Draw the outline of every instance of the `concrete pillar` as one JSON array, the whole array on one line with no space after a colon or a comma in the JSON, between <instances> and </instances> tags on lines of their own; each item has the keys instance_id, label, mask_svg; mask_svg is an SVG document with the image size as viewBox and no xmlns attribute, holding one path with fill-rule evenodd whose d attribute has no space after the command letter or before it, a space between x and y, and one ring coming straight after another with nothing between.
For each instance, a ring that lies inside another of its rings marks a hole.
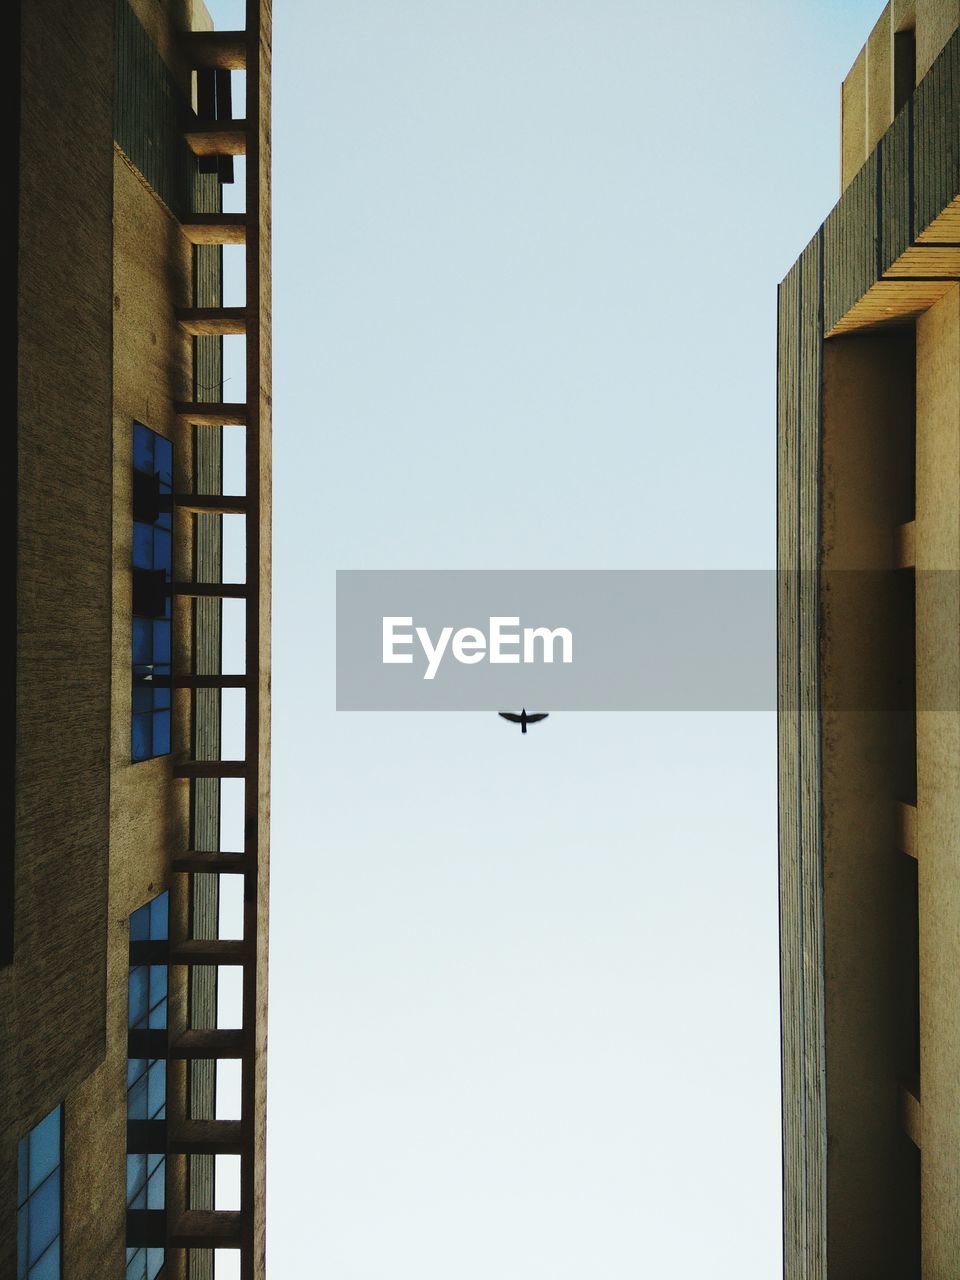
<instances>
[{"instance_id":1,"label":"concrete pillar","mask_svg":"<svg viewBox=\"0 0 960 1280\"><path fill-rule=\"evenodd\" d=\"M867 56L866 71L866 154L871 153L893 121L893 40L891 8L888 4L870 35L866 47Z\"/></svg>"},{"instance_id":2,"label":"concrete pillar","mask_svg":"<svg viewBox=\"0 0 960 1280\"><path fill-rule=\"evenodd\" d=\"M960 1249L960 1102L957 1097L960 1072L960 429L960 287L956 286L917 321L917 768L918 787L917 830L920 929L921 1131L923 1280L955 1280Z\"/></svg>"},{"instance_id":3,"label":"concrete pillar","mask_svg":"<svg viewBox=\"0 0 960 1280\"><path fill-rule=\"evenodd\" d=\"M872 335L852 335L828 340L823 349L821 656L824 931L824 1025L827 1083L827 1216L828 1272L832 1280L899 1280L904 1274L899 1254L904 1231L899 1178L900 1129L897 1108L897 929L898 855L897 802L912 782L911 722L905 725L890 699L898 674L897 624L901 578L895 572L894 527L912 516L913 342L909 328Z\"/></svg>"},{"instance_id":4,"label":"concrete pillar","mask_svg":"<svg viewBox=\"0 0 960 1280\"><path fill-rule=\"evenodd\" d=\"M841 91L841 192L845 189L862 166L867 156L866 139L866 116L867 54L865 46L861 51L843 83Z\"/></svg>"}]
</instances>

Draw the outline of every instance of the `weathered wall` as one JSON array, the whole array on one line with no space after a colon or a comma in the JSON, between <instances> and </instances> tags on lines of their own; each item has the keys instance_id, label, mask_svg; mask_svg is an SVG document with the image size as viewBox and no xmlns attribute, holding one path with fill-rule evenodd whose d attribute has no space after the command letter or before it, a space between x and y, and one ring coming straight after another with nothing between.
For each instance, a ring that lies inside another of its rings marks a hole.
<instances>
[{"instance_id":1,"label":"weathered wall","mask_svg":"<svg viewBox=\"0 0 960 1280\"><path fill-rule=\"evenodd\" d=\"M174 219L119 152L114 163L114 273L113 296L115 348L113 399L113 599L110 844L107 1053L103 1063L68 1098L64 1184L64 1216L76 1226L65 1238L65 1273L80 1280L96 1280L108 1265L120 1276L125 1248L125 1186L128 922L131 912L165 888L170 852L188 847L188 784L172 782L172 760L188 756L189 717L185 694L174 700L173 755L135 763L130 761L131 661L132 423L137 420L175 441L175 489L189 489L189 438L172 411L173 399L189 399L192 375L191 342L174 320L174 307L190 300L191 250ZM190 638L190 604L174 603L174 650L182 670ZM175 576L190 578L188 516L179 516L175 548Z\"/></svg>"},{"instance_id":2,"label":"weathered wall","mask_svg":"<svg viewBox=\"0 0 960 1280\"><path fill-rule=\"evenodd\" d=\"M960 1247L960 1110L957 1099L960 1076L960 578L960 286L955 286L945 299L919 319L917 326L917 681L918 711L917 758L918 791L917 830L920 916L921 1146L924 1280L951 1280L956 1276Z\"/></svg>"},{"instance_id":3,"label":"weathered wall","mask_svg":"<svg viewBox=\"0 0 960 1280\"><path fill-rule=\"evenodd\" d=\"M18 389L19 538L17 572L19 619L17 711L15 957L0 977L0 1275L15 1274L16 1141L102 1059L105 1034L110 675L112 228L112 120L113 7L93 5L78 24L71 7L54 0L21 4L22 56Z\"/></svg>"},{"instance_id":4,"label":"weathered wall","mask_svg":"<svg viewBox=\"0 0 960 1280\"><path fill-rule=\"evenodd\" d=\"M960 1247L960 1181L955 1160L960 1141L956 1095L960 956L956 853L960 840L960 594L955 576L927 573L936 562L956 569L960 554L960 309L952 220L960 192L960 39L953 5L897 0L875 29L844 90L844 147L857 147L856 164L844 157L846 190L781 286L778 384L780 624L780 847L784 1124L784 1258L786 1280L898 1280L919 1276L921 1215L924 1280L955 1277ZM922 80L868 156L867 145L883 124L880 97L898 82L887 44L914 24ZM903 569L893 530L913 517L918 570ZM901 847L899 818L918 833Z\"/></svg>"},{"instance_id":5,"label":"weathered wall","mask_svg":"<svg viewBox=\"0 0 960 1280\"><path fill-rule=\"evenodd\" d=\"M888 4L871 33L866 46L866 60L865 149L867 155L876 147L880 139L893 120L893 40L891 8Z\"/></svg>"},{"instance_id":6,"label":"weathered wall","mask_svg":"<svg viewBox=\"0 0 960 1280\"><path fill-rule=\"evenodd\" d=\"M130 760L131 642L132 426L135 419L174 440L176 492L219 488L219 433L206 428L204 475L194 475L192 430L173 413L174 401L195 399L194 342L175 320L175 307L219 300L194 292L194 252L173 215L188 209L195 166L178 133L181 108L194 97L194 80L174 33L213 25L200 0L110 0L83 13L57 0L40 0L23 11L23 96L18 383L20 519L17 825L17 954L0 976L0 1273L15 1273L16 1140L50 1109L64 1100L64 1274L76 1278L122 1275L124 1264L128 921L133 910L167 886L170 856L190 847L190 783L172 778L176 762L217 751L219 697L205 694L192 739L190 694L175 693L172 756L133 764ZM189 671L197 613L197 643L213 652L219 646L219 605L178 600L174 606L174 667ZM201 937L216 933L216 881L198 876L192 910ZM175 515L175 580L192 579L193 516ZM215 1018L213 972L200 970L192 987L193 1013L206 1026ZM171 1025L187 1023L188 970L176 965L170 974ZM203 516L206 577L219 577L220 518ZM213 1071L202 1063L193 1084L193 1107L213 1112ZM212 1204L212 1158L197 1157L194 1203ZM183 1204L185 1161L169 1160L168 1200ZM219 360L219 339L199 339L203 378ZM219 250L205 248L198 279L219 277ZM191 1280L211 1274L210 1251L193 1251ZM173 1063L172 1111L182 1104L185 1066ZM185 933L187 896L176 894L170 908ZM171 1280L186 1275L186 1259L180 1252L167 1260ZM257 165L255 187L270 182Z\"/></svg>"},{"instance_id":7,"label":"weathered wall","mask_svg":"<svg viewBox=\"0 0 960 1280\"><path fill-rule=\"evenodd\" d=\"M779 834L783 1114L784 1240L785 1280L811 1280L823 1276L826 1257L826 1131L823 1011L822 910L823 906L819 734L820 725L817 567L819 560L820 401L823 292L823 236L817 235L781 285L778 302L778 729L780 817Z\"/></svg>"},{"instance_id":8,"label":"weathered wall","mask_svg":"<svg viewBox=\"0 0 960 1280\"><path fill-rule=\"evenodd\" d=\"M960 24L960 0L915 0L916 20L917 76L918 80L926 74L950 37Z\"/></svg>"},{"instance_id":9,"label":"weathered wall","mask_svg":"<svg viewBox=\"0 0 960 1280\"><path fill-rule=\"evenodd\" d=\"M867 52L864 46L843 83L841 91L841 191L845 190L867 156L866 139L867 116L866 107L867 73Z\"/></svg>"},{"instance_id":10,"label":"weathered wall","mask_svg":"<svg viewBox=\"0 0 960 1280\"><path fill-rule=\"evenodd\" d=\"M897 77L904 73L896 67L908 46L896 47L904 33L913 31L913 67L911 78L917 84L927 74L960 23L960 0L890 0L844 81L841 94L841 191L845 190L892 122L898 106Z\"/></svg>"}]
</instances>

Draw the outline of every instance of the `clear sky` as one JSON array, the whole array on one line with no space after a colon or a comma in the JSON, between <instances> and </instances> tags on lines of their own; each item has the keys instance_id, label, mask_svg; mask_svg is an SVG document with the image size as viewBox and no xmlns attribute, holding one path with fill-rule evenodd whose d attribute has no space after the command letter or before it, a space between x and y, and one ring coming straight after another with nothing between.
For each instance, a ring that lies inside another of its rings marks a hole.
<instances>
[{"instance_id":1,"label":"clear sky","mask_svg":"<svg viewBox=\"0 0 960 1280\"><path fill-rule=\"evenodd\" d=\"M880 11L880 1L651 4L642 0L276 0L274 19L274 681L268 1252L270 1274L352 1280L768 1280L781 1274L775 724L771 715L558 714L524 737L491 715L339 715L334 711L333 572L346 568L762 568L774 565L776 286L839 194L839 85ZM211 4L219 26L237 26L238 5Z\"/></svg>"}]
</instances>

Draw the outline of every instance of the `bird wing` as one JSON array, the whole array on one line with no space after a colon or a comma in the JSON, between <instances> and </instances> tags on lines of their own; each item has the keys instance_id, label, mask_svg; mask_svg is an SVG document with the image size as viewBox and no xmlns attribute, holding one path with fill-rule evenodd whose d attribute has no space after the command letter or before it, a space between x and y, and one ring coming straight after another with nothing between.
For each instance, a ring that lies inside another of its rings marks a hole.
<instances>
[{"instance_id":1,"label":"bird wing","mask_svg":"<svg viewBox=\"0 0 960 1280\"><path fill-rule=\"evenodd\" d=\"M500 711L498 714L505 719L514 723L522 723L522 717L518 714Z\"/></svg>"},{"instance_id":2,"label":"bird wing","mask_svg":"<svg viewBox=\"0 0 960 1280\"><path fill-rule=\"evenodd\" d=\"M532 723L540 721L548 717L549 713L538 713L534 714L528 714L526 718L528 723Z\"/></svg>"}]
</instances>

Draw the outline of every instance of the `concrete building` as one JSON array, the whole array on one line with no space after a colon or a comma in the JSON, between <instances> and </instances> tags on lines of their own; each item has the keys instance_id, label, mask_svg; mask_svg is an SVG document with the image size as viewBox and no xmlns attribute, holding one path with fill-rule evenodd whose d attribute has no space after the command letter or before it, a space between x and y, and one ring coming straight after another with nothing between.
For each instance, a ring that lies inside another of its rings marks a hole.
<instances>
[{"instance_id":1,"label":"concrete building","mask_svg":"<svg viewBox=\"0 0 960 1280\"><path fill-rule=\"evenodd\" d=\"M960 498L960 7L956 0L891 0L842 86L842 196L780 286L778 383L780 840L785 1274L788 1280L956 1280L960 1275Z\"/></svg>"},{"instance_id":2,"label":"concrete building","mask_svg":"<svg viewBox=\"0 0 960 1280\"><path fill-rule=\"evenodd\" d=\"M244 1280L263 1275L269 722L270 455L269 0L246 0L244 31L216 33L201 0L18 0L11 9L12 76L19 89L16 171L18 344L15 412L7 422L8 466L2 472L10 557L7 626L17 659L3 674L8 744L0 853L0 1276L23 1280L212 1277L217 1249L237 1250ZM245 304L223 306L223 245L245 245ZM221 759L221 703L230 696L243 702L243 759ZM246 390L223 396L224 335L245 343ZM222 583L225 521L242 526L245 582ZM223 495L223 458L227 439L237 440L245 490ZM239 1162L239 1208L222 1209L222 1182ZM228 1022L221 997L232 977L242 994ZM245 664L223 671L222 654L245 647ZM230 95L245 87L244 118L234 118ZM223 213L225 192L237 192L240 212ZM228 827L242 832L235 846L220 843ZM236 921L227 929L226 902L237 903Z\"/></svg>"}]
</instances>

